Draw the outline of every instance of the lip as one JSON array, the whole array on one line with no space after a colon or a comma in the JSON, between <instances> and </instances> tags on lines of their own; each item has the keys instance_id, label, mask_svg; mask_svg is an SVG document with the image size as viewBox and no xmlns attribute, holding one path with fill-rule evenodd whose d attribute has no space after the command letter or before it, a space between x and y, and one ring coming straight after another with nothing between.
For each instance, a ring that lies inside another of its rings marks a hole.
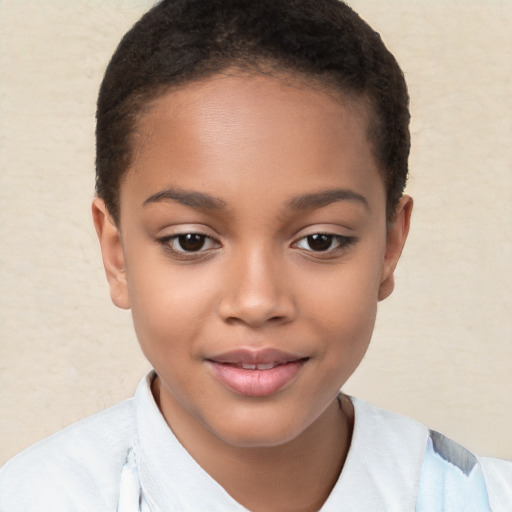
<instances>
[{"instance_id":1,"label":"lip","mask_svg":"<svg viewBox=\"0 0 512 512\"><path fill-rule=\"evenodd\" d=\"M223 353L207 358L206 362L217 379L230 390L240 395L251 397L264 397L276 393L291 383L301 371L308 358L298 354L287 353L278 349L271 348L255 350L244 348Z\"/></svg>"}]
</instances>

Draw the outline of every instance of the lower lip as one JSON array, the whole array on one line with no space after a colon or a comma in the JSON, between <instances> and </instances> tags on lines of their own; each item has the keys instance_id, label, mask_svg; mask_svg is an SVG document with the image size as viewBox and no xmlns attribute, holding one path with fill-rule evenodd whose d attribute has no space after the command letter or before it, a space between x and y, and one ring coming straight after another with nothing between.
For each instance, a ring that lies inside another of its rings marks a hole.
<instances>
[{"instance_id":1,"label":"lower lip","mask_svg":"<svg viewBox=\"0 0 512 512\"><path fill-rule=\"evenodd\" d=\"M223 364L212 361L208 361L215 377L222 383L232 391L243 396L256 397L264 397L276 393L293 381L305 363L306 359L288 362L267 370L248 370L228 364Z\"/></svg>"}]
</instances>

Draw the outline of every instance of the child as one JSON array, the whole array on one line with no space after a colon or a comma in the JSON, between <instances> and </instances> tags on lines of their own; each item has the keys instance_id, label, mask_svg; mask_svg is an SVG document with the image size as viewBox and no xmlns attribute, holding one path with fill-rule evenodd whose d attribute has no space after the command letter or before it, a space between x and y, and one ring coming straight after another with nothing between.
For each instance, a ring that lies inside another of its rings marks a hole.
<instances>
[{"instance_id":1,"label":"child","mask_svg":"<svg viewBox=\"0 0 512 512\"><path fill-rule=\"evenodd\" d=\"M336 0L169 0L159 3L126 35L109 64L99 95L97 118L97 194L92 211L114 304L131 310L139 343L155 371L142 381L134 398L71 427L17 456L3 468L0 479L0 511L21 511L318 510L377 511L386 510L510 510L512 506L512 463L477 458L461 446L409 419L376 408L338 392L361 361L370 340L378 302L393 292L393 272L408 234L412 200L404 195L409 147L407 91L401 70L378 36L350 8Z\"/></svg>"}]
</instances>

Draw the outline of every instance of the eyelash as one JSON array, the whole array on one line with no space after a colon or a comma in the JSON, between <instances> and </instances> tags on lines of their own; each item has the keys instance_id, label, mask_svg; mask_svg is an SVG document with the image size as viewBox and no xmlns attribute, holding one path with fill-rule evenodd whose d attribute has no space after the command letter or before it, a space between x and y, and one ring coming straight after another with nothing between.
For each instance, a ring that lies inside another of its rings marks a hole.
<instances>
[{"instance_id":1,"label":"eyelash","mask_svg":"<svg viewBox=\"0 0 512 512\"><path fill-rule=\"evenodd\" d=\"M182 233L174 235L168 236L158 239L158 241L164 248L172 253L183 257L198 256L202 255L221 245L215 239L203 233L190 231L192 232ZM190 237L195 237L200 239L199 242L200 246L195 250L186 250L181 243L186 241L186 237L189 237L189 241L195 242ZM214 246L203 250L203 248L206 243L210 243ZM180 244L181 248L174 247L175 243Z\"/></svg>"},{"instance_id":2,"label":"eyelash","mask_svg":"<svg viewBox=\"0 0 512 512\"><path fill-rule=\"evenodd\" d=\"M331 254L345 249L352 245L357 241L355 237L318 232L302 237L292 245L296 247L316 255ZM329 246L324 249L314 250L310 244L315 242L315 238L321 242L329 241ZM298 246L301 241L306 241L310 247L309 249ZM337 244L333 247L332 247L333 243Z\"/></svg>"},{"instance_id":3,"label":"eyelash","mask_svg":"<svg viewBox=\"0 0 512 512\"><path fill-rule=\"evenodd\" d=\"M192 232L181 233L161 238L157 240L159 244L165 248L165 250L180 258L187 259L202 258L209 254L213 250L220 247L220 243L210 236L203 233L190 231ZM340 252L354 244L358 240L354 237L318 232L302 237L292 244L292 247L302 250L319 257L331 255ZM181 243L186 243L187 237L193 244L195 240L198 244L197 250L186 250ZM313 249L310 244L316 241L330 243L325 249ZM300 243L304 241L308 242L309 248L301 247ZM210 247L204 248L205 244L210 244ZM175 247L177 243L181 248Z\"/></svg>"}]
</instances>

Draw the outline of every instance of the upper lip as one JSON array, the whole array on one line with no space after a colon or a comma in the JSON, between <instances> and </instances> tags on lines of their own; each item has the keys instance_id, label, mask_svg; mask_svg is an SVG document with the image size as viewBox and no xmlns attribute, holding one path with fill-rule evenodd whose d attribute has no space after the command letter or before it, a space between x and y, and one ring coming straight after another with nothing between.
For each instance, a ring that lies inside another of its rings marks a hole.
<instances>
[{"instance_id":1,"label":"upper lip","mask_svg":"<svg viewBox=\"0 0 512 512\"><path fill-rule=\"evenodd\" d=\"M236 364L262 364L275 363L282 364L287 362L307 359L302 355L285 352L275 348L255 349L242 348L218 354L206 359L217 363Z\"/></svg>"}]
</instances>

